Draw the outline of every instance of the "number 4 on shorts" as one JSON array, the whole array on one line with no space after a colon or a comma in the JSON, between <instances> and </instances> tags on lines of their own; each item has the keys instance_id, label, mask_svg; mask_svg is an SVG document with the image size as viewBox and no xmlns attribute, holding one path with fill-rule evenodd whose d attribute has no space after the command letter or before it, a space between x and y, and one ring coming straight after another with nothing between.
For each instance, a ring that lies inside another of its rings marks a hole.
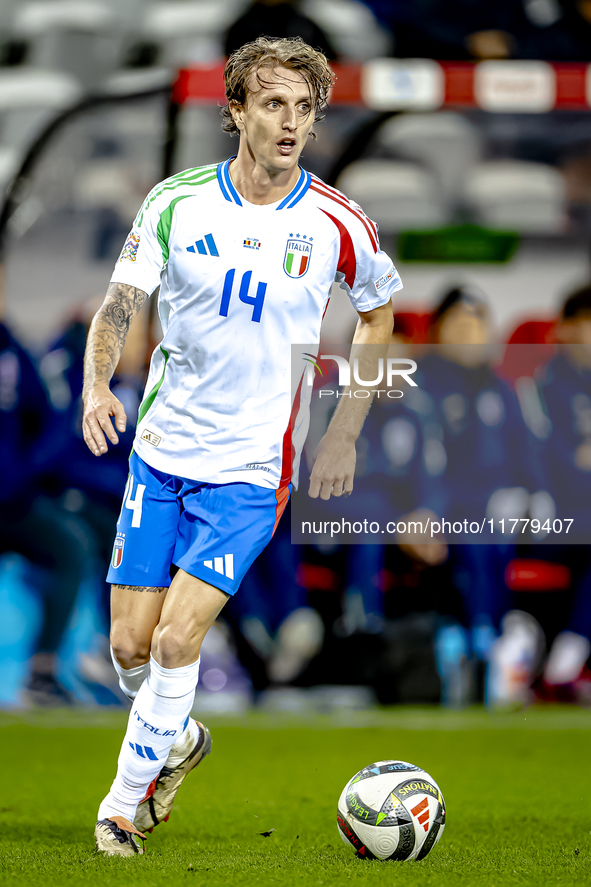
<instances>
[{"instance_id":1,"label":"number 4 on shorts","mask_svg":"<svg viewBox=\"0 0 591 887\"><path fill-rule=\"evenodd\" d=\"M143 495L147 485L137 484L135 496L133 498L133 490L134 480L133 475L130 475L128 480L124 497L124 505L133 512L132 522L131 524L132 528L139 528L141 523Z\"/></svg>"}]
</instances>

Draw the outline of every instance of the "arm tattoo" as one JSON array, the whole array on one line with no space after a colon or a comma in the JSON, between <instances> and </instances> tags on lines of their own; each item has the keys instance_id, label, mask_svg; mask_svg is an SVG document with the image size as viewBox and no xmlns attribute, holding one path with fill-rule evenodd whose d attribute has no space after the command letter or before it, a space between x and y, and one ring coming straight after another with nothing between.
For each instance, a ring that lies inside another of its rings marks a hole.
<instances>
[{"instance_id":1,"label":"arm tattoo","mask_svg":"<svg viewBox=\"0 0 591 887\"><path fill-rule=\"evenodd\" d=\"M85 357L85 392L98 383L109 383L119 361L131 322L149 296L137 287L119 283L111 283L103 304L93 319L89 332Z\"/></svg>"},{"instance_id":2,"label":"arm tattoo","mask_svg":"<svg viewBox=\"0 0 591 887\"><path fill-rule=\"evenodd\" d=\"M115 585L111 587L127 591L140 592L159 593L163 591L168 591L168 587L149 587L135 586Z\"/></svg>"}]
</instances>

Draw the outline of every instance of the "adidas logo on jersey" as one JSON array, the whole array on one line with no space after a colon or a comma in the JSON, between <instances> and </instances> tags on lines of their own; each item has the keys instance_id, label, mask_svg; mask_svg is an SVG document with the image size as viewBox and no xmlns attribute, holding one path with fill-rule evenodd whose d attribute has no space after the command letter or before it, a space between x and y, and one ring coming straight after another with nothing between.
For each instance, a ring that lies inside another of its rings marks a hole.
<instances>
[{"instance_id":1,"label":"adidas logo on jersey","mask_svg":"<svg viewBox=\"0 0 591 887\"><path fill-rule=\"evenodd\" d=\"M158 447L162 439L161 436L157 435L147 429L142 433L141 439L151 444L156 447Z\"/></svg>"},{"instance_id":2,"label":"adidas logo on jersey","mask_svg":"<svg viewBox=\"0 0 591 887\"><path fill-rule=\"evenodd\" d=\"M220 574L225 576L230 579L234 579L234 575L233 554L226 554L222 557L216 557L212 560L208 560L204 561L204 566L209 569L211 569Z\"/></svg>"},{"instance_id":3,"label":"adidas logo on jersey","mask_svg":"<svg viewBox=\"0 0 591 887\"><path fill-rule=\"evenodd\" d=\"M186 248L187 251L194 254L207 255L215 257L219 257L219 253L214 239L212 233L205 235L204 239L197 240L194 244Z\"/></svg>"}]
</instances>

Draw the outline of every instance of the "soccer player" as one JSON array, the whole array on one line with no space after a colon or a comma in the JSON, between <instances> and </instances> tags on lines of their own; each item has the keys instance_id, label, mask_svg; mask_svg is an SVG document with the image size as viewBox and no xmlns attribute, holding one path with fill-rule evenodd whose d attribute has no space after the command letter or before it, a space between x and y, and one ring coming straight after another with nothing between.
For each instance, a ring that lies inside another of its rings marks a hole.
<instances>
[{"instance_id":1,"label":"soccer player","mask_svg":"<svg viewBox=\"0 0 591 887\"><path fill-rule=\"evenodd\" d=\"M317 343L332 281L341 281L360 316L354 343L388 344L392 329L391 295L402 286L392 262L379 248L376 227L354 203L298 166L300 155L326 103L333 79L326 58L299 39L273 41L262 37L232 54L225 67L226 106L223 110L223 130L239 134L238 155L224 162L179 173L155 187L143 203L117 264L105 301L91 325L86 353L84 431L87 446L99 457L126 427L125 412L108 387L133 316L159 286L158 304L164 335L153 355L144 399L141 407L108 581L112 583L111 649L122 688L133 701L114 782L100 806L95 833L98 849L111 855L133 855L144 851L136 836L167 819L179 784L210 750L209 732L191 717L203 638L257 555L269 541L287 501L298 460L298 447L291 430L300 428L304 360L295 398L291 396L291 343ZM367 409L366 400L344 397L319 448L310 479L309 495L326 499L352 491L356 441Z\"/></svg>"}]
</instances>

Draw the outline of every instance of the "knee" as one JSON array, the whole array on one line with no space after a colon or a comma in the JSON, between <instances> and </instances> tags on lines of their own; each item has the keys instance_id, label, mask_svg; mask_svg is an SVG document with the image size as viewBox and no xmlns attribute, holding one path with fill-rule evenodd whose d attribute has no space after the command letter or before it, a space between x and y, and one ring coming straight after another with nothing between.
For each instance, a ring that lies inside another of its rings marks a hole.
<instances>
[{"instance_id":1,"label":"knee","mask_svg":"<svg viewBox=\"0 0 591 887\"><path fill-rule=\"evenodd\" d=\"M201 632L196 626L169 624L167 625L160 625L156 628L152 641L152 653L158 662L165 668L176 668L193 663L199 657L201 645L205 631Z\"/></svg>"},{"instance_id":2,"label":"knee","mask_svg":"<svg viewBox=\"0 0 591 887\"><path fill-rule=\"evenodd\" d=\"M124 630L113 627L111 631L111 646L116 659L122 668L128 670L143 665L149 661L150 657L150 645L149 641L143 642Z\"/></svg>"}]
</instances>

